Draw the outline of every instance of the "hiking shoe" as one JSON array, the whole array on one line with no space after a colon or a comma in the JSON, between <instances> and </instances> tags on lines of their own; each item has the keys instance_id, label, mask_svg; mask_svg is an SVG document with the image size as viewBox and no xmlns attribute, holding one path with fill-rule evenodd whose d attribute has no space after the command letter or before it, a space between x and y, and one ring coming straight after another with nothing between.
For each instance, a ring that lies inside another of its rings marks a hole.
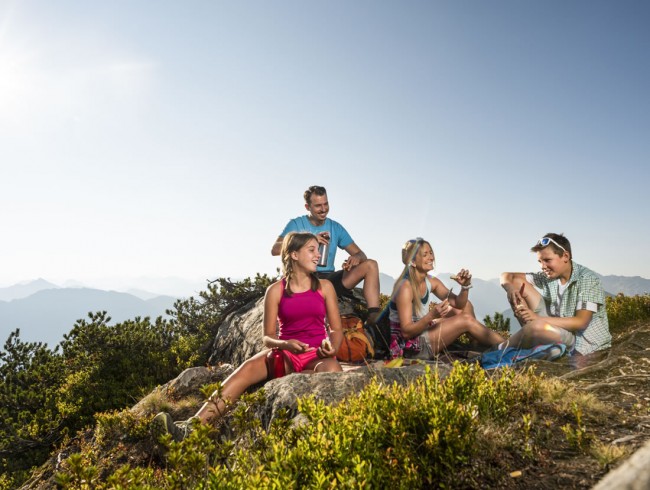
<instances>
[{"instance_id":1,"label":"hiking shoe","mask_svg":"<svg viewBox=\"0 0 650 490\"><path fill-rule=\"evenodd\" d=\"M171 416L165 412L160 412L153 418L151 427L152 435L157 442L160 437L166 434L170 434L173 441L178 442L182 441L192 430L192 422L195 417L182 421L174 422Z\"/></svg>"}]
</instances>

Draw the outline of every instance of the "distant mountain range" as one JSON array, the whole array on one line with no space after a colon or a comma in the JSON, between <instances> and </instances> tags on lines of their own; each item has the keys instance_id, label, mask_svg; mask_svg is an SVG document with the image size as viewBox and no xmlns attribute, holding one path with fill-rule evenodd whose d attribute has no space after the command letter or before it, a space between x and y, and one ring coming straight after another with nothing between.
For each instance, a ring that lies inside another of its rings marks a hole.
<instances>
[{"instance_id":1,"label":"distant mountain range","mask_svg":"<svg viewBox=\"0 0 650 490\"><path fill-rule=\"evenodd\" d=\"M630 296L646 294L650 293L650 280L637 276L623 276L609 275L607 276L600 276L605 291L613 295L620 293Z\"/></svg>"},{"instance_id":2,"label":"distant mountain range","mask_svg":"<svg viewBox=\"0 0 650 490\"><path fill-rule=\"evenodd\" d=\"M57 289L61 286L56 285L45 280L45 279L40 278L35 280L17 284L7 287L0 288L0 301L9 301L27 297L39 291L47 289Z\"/></svg>"},{"instance_id":3,"label":"distant mountain range","mask_svg":"<svg viewBox=\"0 0 650 490\"><path fill-rule=\"evenodd\" d=\"M145 299L126 293L85 288L61 288L41 279L33 282L0 289L0 298L14 298L8 301L0 300L0 349L13 330L20 328L20 340L34 342L45 342L52 348L63 339L63 335L70 331L78 319L88 319L88 312L107 311L113 324L137 317L152 317L165 316L165 311L172 308L176 298L169 296L156 295L151 298L152 293L142 292L150 297Z\"/></svg>"}]
</instances>

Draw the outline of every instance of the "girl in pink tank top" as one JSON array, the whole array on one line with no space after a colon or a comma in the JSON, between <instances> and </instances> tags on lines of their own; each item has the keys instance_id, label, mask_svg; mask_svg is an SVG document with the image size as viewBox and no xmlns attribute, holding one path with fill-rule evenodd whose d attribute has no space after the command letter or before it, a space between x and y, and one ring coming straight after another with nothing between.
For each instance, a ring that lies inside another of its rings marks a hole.
<instances>
[{"instance_id":1,"label":"girl in pink tank top","mask_svg":"<svg viewBox=\"0 0 650 490\"><path fill-rule=\"evenodd\" d=\"M153 430L161 433L170 433L175 440L183 440L193 419L203 423L223 415L228 405L238 399L247 388L272 377L267 368L267 356L272 349L281 352L280 362L284 362L285 373L300 372L309 373L342 371L336 358L336 354L342 340L342 333L336 293L331 283L326 279L319 280L315 274L318 261L320 257L317 239L310 233L290 233L285 236L282 247L283 278L267 288L264 301L264 350L250 358L237 368L222 384L220 392L216 390L193 418L187 421L173 422L169 414L161 412L153 420ZM325 318L329 319L330 335L328 339L325 324Z\"/></svg>"}]
</instances>

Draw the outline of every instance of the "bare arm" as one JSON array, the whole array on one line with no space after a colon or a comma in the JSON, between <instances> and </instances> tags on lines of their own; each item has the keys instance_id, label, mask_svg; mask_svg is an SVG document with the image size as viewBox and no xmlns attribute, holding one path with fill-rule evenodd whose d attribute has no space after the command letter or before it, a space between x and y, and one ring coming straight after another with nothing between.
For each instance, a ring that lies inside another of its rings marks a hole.
<instances>
[{"instance_id":1,"label":"bare arm","mask_svg":"<svg viewBox=\"0 0 650 490\"><path fill-rule=\"evenodd\" d=\"M335 290L330 281L326 280L321 280L321 285L325 301L327 318L330 326L330 337L332 345L332 350L328 352L320 348L319 353L319 357L334 357L338 351L340 345L343 339L340 315L338 305L338 301Z\"/></svg>"},{"instance_id":2,"label":"bare arm","mask_svg":"<svg viewBox=\"0 0 650 490\"><path fill-rule=\"evenodd\" d=\"M432 326L431 323L434 319L441 318L440 308L448 308L448 302L444 301L428 312L421 318L414 323L412 314L413 308L412 300L413 294L410 283L404 281L401 286L395 299L400 322L400 327L403 337L407 339L416 337Z\"/></svg>"},{"instance_id":3,"label":"bare arm","mask_svg":"<svg viewBox=\"0 0 650 490\"><path fill-rule=\"evenodd\" d=\"M348 259L344 262L344 270L348 270L354 267L367 260L367 256L354 242L344 248L349 255Z\"/></svg>"},{"instance_id":4,"label":"bare arm","mask_svg":"<svg viewBox=\"0 0 650 490\"><path fill-rule=\"evenodd\" d=\"M521 301L520 293L522 286L526 284L526 273L505 272L501 274L500 283L502 287L506 292L508 300L514 310Z\"/></svg>"},{"instance_id":5,"label":"bare arm","mask_svg":"<svg viewBox=\"0 0 650 490\"><path fill-rule=\"evenodd\" d=\"M593 316L593 312L586 310L580 310L576 311L576 315L571 317L546 317L540 316L527 308L525 308L518 313L524 320L526 322L532 321L538 319L546 320L550 325L562 328L568 331L574 332L582 330L588 326Z\"/></svg>"},{"instance_id":6,"label":"bare arm","mask_svg":"<svg viewBox=\"0 0 650 490\"><path fill-rule=\"evenodd\" d=\"M281 249L284 237L280 236L279 236L276 241L273 245L271 251L271 255L274 256L279 256L281 252Z\"/></svg>"},{"instance_id":7,"label":"bare arm","mask_svg":"<svg viewBox=\"0 0 650 490\"><path fill-rule=\"evenodd\" d=\"M277 317L279 304L282 292L282 286L280 282L276 282L267 288L264 300L264 307L263 324L264 332L263 343L266 348L281 347L282 342L277 337Z\"/></svg>"},{"instance_id":8,"label":"bare arm","mask_svg":"<svg viewBox=\"0 0 650 490\"><path fill-rule=\"evenodd\" d=\"M452 292L437 278L427 278L431 281L433 294L440 300L447 300L452 307L459 309L463 309L466 305L468 301L468 289L462 289L458 295Z\"/></svg>"},{"instance_id":9,"label":"bare arm","mask_svg":"<svg viewBox=\"0 0 650 490\"><path fill-rule=\"evenodd\" d=\"M586 310L577 310L575 317L553 317L552 320L554 325L565 329L572 332L582 330L588 326L593 316L593 312Z\"/></svg>"}]
</instances>

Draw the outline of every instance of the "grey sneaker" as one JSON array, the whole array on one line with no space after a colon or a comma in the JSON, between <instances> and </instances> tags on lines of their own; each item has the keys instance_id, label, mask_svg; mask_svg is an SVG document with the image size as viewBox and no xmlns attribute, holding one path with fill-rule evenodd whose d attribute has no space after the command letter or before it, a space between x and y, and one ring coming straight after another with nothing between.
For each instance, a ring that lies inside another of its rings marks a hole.
<instances>
[{"instance_id":1,"label":"grey sneaker","mask_svg":"<svg viewBox=\"0 0 650 490\"><path fill-rule=\"evenodd\" d=\"M173 440L177 442L181 441L191 432L192 428L193 417L184 421L174 422L171 416L165 412L160 412L153 418L151 425L151 430L154 440L158 441L160 437L166 434L170 434Z\"/></svg>"}]
</instances>

